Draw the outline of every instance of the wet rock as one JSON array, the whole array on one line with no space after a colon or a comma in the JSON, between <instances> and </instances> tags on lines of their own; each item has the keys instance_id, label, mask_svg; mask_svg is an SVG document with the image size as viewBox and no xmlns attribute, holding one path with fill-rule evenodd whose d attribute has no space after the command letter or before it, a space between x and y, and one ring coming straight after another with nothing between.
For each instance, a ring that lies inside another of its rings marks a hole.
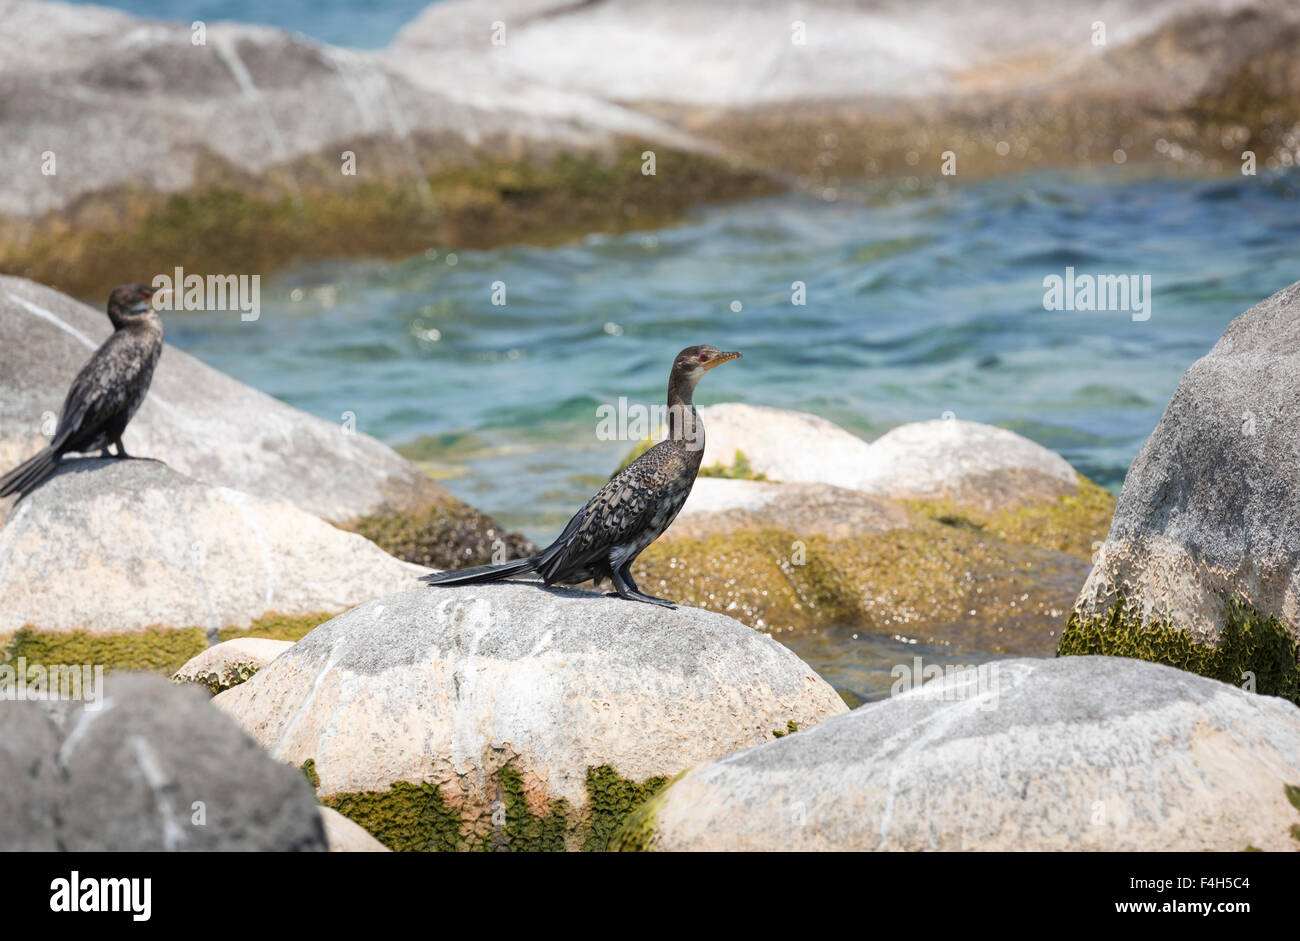
<instances>
[{"instance_id":1,"label":"wet rock","mask_svg":"<svg viewBox=\"0 0 1300 941\"><path fill-rule=\"evenodd\" d=\"M1300 677L1296 639L1300 632L1300 483L1294 471L1300 459L1300 392L1294 379L1300 367L1300 284L1295 284L1252 307L1234 320L1210 352L1188 368L1160 422L1129 469L1106 542L1079 596L1061 647L1061 653L1109 653L1165 662L1300 702Z\"/></svg>"},{"instance_id":2,"label":"wet rock","mask_svg":"<svg viewBox=\"0 0 1300 941\"><path fill-rule=\"evenodd\" d=\"M867 704L809 730L694 767L635 814L614 842L618 848L677 850L1017 850L1190 851L1293 850L1300 809L1289 796L1300 779L1300 709L1283 700L1254 694L1168 667L1121 658L1077 657L1003 661L937 679L883 702Z\"/></svg>"},{"instance_id":3,"label":"wet rock","mask_svg":"<svg viewBox=\"0 0 1300 941\"><path fill-rule=\"evenodd\" d=\"M360 606L322 625L249 680L213 700L279 760L298 766L311 762L321 802L337 808L394 849L598 849L626 814L673 775L691 765L845 711L839 695L787 649L725 616L687 608L674 610L531 584L497 584L454 588L420 588Z\"/></svg>"}]
</instances>

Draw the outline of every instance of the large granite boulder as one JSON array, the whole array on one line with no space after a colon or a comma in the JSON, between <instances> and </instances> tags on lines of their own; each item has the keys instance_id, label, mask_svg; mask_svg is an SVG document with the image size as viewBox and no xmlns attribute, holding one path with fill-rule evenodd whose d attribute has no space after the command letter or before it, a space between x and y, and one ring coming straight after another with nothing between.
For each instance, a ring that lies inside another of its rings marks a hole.
<instances>
[{"instance_id":1,"label":"large granite boulder","mask_svg":"<svg viewBox=\"0 0 1300 941\"><path fill-rule=\"evenodd\" d=\"M950 674L769 744L731 754L693 768L636 813L613 843L619 848L677 850L1025 850L1188 851L1295 850L1300 804L1300 709L1282 699L1256 695L1172 668L1123 658L1079 657L1048 660L1008 660Z\"/></svg>"},{"instance_id":2,"label":"large granite boulder","mask_svg":"<svg viewBox=\"0 0 1300 941\"><path fill-rule=\"evenodd\" d=\"M1111 653L1162 661L1300 702L1300 673L1296 641L1300 630L1300 424L1300 282L1264 300L1233 320L1211 351L1187 370L1160 422L1129 469L1108 536L1076 604L1061 645L1061 653Z\"/></svg>"},{"instance_id":3,"label":"large granite boulder","mask_svg":"<svg viewBox=\"0 0 1300 941\"><path fill-rule=\"evenodd\" d=\"M3 801L7 812L0 816L0 850L60 849L78 852L115 851L273 851L326 849L325 829L308 785L299 771L275 762L197 690L181 688L155 677L115 673L103 681L99 702L42 702L10 701L0 703L0 774L5 782Z\"/></svg>"},{"instance_id":4,"label":"large granite boulder","mask_svg":"<svg viewBox=\"0 0 1300 941\"><path fill-rule=\"evenodd\" d=\"M278 760L308 767L318 781L318 798L360 823L393 849L599 849L628 812L675 774L696 763L815 724L846 709L836 692L783 646L725 616L687 608L672 610L569 590L515 583L453 588L422 587L358 607L322 625L248 680L213 699Z\"/></svg>"},{"instance_id":5,"label":"large granite boulder","mask_svg":"<svg viewBox=\"0 0 1300 941\"><path fill-rule=\"evenodd\" d=\"M353 429L341 415L338 423L313 417L233 379L168 345L162 354L148 396L123 437L128 453L159 459L178 472L213 486L232 488L265 500L291 504L324 519L391 536L394 546L409 560L442 567L487 562L498 539L512 556L532 545L459 501L414 465L374 438ZM105 312L24 279L0 276L0 468L12 467L47 444L72 378L112 330ZM0 500L0 522L12 507L11 500Z\"/></svg>"},{"instance_id":6,"label":"large granite boulder","mask_svg":"<svg viewBox=\"0 0 1300 941\"><path fill-rule=\"evenodd\" d=\"M204 628L212 638L223 627L246 627L269 612L290 616L336 611L406 587L428 569L400 561L357 534L345 532L293 506L198 482L151 460L79 459L66 461L59 472L21 501L0 531L0 635L28 626L40 631L140 632L148 627Z\"/></svg>"}]
</instances>

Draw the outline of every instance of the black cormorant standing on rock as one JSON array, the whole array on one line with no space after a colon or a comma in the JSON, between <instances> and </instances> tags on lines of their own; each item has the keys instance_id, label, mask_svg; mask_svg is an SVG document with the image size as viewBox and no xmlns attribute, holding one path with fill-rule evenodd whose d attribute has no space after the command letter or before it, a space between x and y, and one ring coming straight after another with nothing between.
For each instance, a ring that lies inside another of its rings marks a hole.
<instances>
[{"instance_id":1,"label":"black cormorant standing on rock","mask_svg":"<svg viewBox=\"0 0 1300 941\"><path fill-rule=\"evenodd\" d=\"M100 450L107 458L109 445L116 446L118 459L127 457L120 437L146 395L162 348L163 334L162 322L150 303L156 289L146 284L132 284L118 287L110 294L107 311L115 332L105 341L77 375L65 399L53 440L41 451L0 479L0 497L30 491L53 473L64 454L85 453Z\"/></svg>"},{"instance_id":2,"label":"black cormorant standing on rock","mask_svg":"<svg viewBox=\"0 0 1300 941\"><path fill-rule=\"evenodd\" d=\"M554 543L529 558L498 564L426 575L420 580L437 585L462 585L500 580L515 575L537 571L546 584L611 581L618 597L675 608L673 602L641 593L629 570L636 557L671 525L689 495L701 463L705 441L703 424L692 402L694 388L705 372L742 354L721 351L711 346L692 346L678 354L671 369L668 387L668 436L611 479L569 522Z\"/></svg>"}]
</instances>

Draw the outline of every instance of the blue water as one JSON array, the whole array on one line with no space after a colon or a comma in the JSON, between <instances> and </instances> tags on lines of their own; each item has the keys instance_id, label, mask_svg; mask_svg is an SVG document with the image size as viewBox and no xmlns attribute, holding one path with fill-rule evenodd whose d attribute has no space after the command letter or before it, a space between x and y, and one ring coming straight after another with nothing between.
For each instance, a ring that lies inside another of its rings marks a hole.
<instances>
[{"instance_id":1,"label":"blue water","mask_svg":"<svg viewBox=\"0 0 1300 941\"><path fill-rule=\"evenodd\" d=\"M262 0L71 0L80 3L92 2L96 5L113 7L137 16L190 23L199 20L209 24L225 20L266 25L303 34L313 39L337 45L361 48L378 48L388 45L398 31L435 0L276 0L269 2Z\"/></svg>"},{"instance_id":2,"label":"blue water","mask_svg":"<svg viewBox=\"0 0 1300 941\"><path fill-rule=\"evenodd\" d=\"M560 248L510 247L477 253L443 245L404 262L318 262L264 280L260 321L245 324L228 312L176 315L167 324L171 341L225 372L328 420L353 411L360 429L399 447L419 440L418 457L458 495L541 541L550 538L619 461L630 444L597 438L596 408L606 402L662 402L668 365L679 348L701 341L744 352L746 358L708 375L696 396L699 403L739 400L816 412L870 439L898 423L945 414L1010 427L1063 454L1078 469L1115 490L1189 364L1208 350L1234 315L1300 277L1300 176L1180 181L1047 174L968 184L940 192L881 185L846 193L835 203L791 196L698 211L678 227L613 237L597 236ZM1153 284L1152 316L1142 323L1123 312L1044 311L1043 278L1069 266L1081 273L1150 274ZM791 283L807 284L807 306L791 305ZM491 284L505 283L507 306L491 305Z\"/></svg>"}]
</instances>

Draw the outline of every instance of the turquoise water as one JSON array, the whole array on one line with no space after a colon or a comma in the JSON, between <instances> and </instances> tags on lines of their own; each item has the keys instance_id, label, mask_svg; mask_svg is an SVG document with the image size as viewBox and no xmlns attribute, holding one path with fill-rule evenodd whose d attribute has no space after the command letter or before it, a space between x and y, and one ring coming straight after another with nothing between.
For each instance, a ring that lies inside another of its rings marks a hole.
<instances>
[{"instance_id":1,"label":"turquoise water","mask_svg":"<svg viewBox=\"0 0 1300 941\"><path fill-rule=\"evenodd\" d=\"M137 16L188 23L199 20L209 24L224 20L265 25L300 33L317 40L337 45L361 48L378 48L388 45L398 31L436 0L276 0L270 3L263 0L71 0L77 2L113 7Z\"/></svg>"},{"instance_id":2,"label":"turquoise water","mask_svg":"<svg viewBox=\"0 0 1300 941\"><path fill-rule=\"evenodd\" d=\"M708 375L696 396L700 403L740 400L815 412L869 438L905 421L955 416L1010 427L1064 455L1076 468L1115 490L1187 366L1209 349L1235 314L1300 277L1299 176L1176 181L1051 174L963 185L944 192L878 187L843 193L834 204L795 195L700 211L679 226L545 249L519 246L477 253L441 245L405 262L321 261L264 280L260 320L247 324L231 313L179 314L168 319L168 339L211 365L330 421L355 412L358 428L396 446L420 443L415 453L454 493L542 542L548 540L625 455L630 442L598 440L595 409L608 402L662 402L669 363L679 348L701 341L744 352L746 358ZM1043 279L1070 266L1082 273L1150 274L1154 295L1150 320L1135 323L1128 313L1045 311ZM807 283L807 306L791 305L793 281ZM491 304L492 283L505 283L507 306Z\"/></svg>"}]
</instances>

